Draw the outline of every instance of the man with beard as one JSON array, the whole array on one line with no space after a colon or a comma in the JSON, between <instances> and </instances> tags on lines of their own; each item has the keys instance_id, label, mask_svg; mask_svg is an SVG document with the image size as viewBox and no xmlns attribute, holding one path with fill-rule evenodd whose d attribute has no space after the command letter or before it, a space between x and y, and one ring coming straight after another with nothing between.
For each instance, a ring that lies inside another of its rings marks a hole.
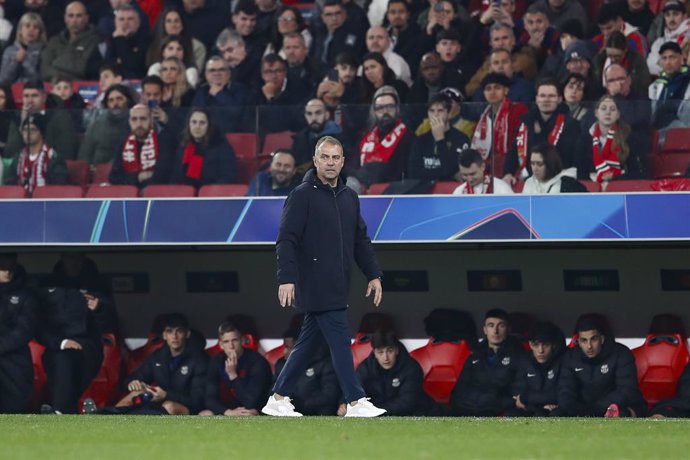
<instances>
[{"instance_id":1,"label":"man with beard","mask_svg":"<svg viewBox=\"0 0 690 460\"><path fill-rule=\"evenodd\" d=\"M414 136L412 130L407 127L400 116L400 101L397 91L392 87L387 85L378 89L374 95L371 107L371 113L374 124L361 140L359 145L360 163L360 168L355 174L356 179L362 184L368 187L373 183L394 181L402 179L407 162L410 148Z\"/></svg>"},{"instance_id":2,"label":"man with beard","mask_svg":"<svg viewBox=\"0 0 690 460\"><path fill-rule=\"evenodd\" d=\"M285 149L281 148L272 153L272 158L269 170L259 171L249 184L246 196L287 196L292 189L297 185L297 181L294 180L296 171L295 164L296 164L294 155L290 149Z\"/></svg>"},{"instance_id":3,"label":"man with beard","mask_svg":"<svg viewBox=\"0 0 690 460\"><path fill-rule=\"evenodd\" d=\"M296 134L293 141L292 150L294 154L296 162L298 174L302 175L310 168L312 163L311 158L318 139L327 135L335 137L343 143L345 148L346 168L351 161L350 150L340 127L333 121L329 119L329 112L323 100L314 98L308 101L304 109L304 116L307 126Z\"/></svg>"},{"instance_id":4,"label":"man with beard","mask_svg":"<svg viewBox=\"0 0 690 460\"><path fill-rule=\"evenodd\" d=\"M512 392L515 403L515 407L507 412L512 416L558 416L558 384L561 368L561 357L565 350L565 338L563 332L556 326L549 322L540 322L535 325L528 334L529 345L531 352L520 360Z\"/></svg>"},{"instance_id":5,"label":"man with beard","mask_svg":"<svg viewBox=\"0 0 690 460\"><path fill-rule=\"evenodd\" d=\"M387 5L386 17L388 20L389 25L387 29L393 47L393 51L403 57L409 65L413 76L417 74L419 57L422 52L422 44L419 39L422 32L420 28L415 21L411 21L410 6L406 0L390 0Z\"/></svg>"}]
</instances>

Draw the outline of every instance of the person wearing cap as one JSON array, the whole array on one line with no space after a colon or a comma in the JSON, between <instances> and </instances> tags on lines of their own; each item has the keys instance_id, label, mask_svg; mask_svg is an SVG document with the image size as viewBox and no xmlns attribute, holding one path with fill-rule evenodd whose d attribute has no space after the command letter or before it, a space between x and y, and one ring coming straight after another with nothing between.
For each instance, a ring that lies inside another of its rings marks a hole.
<instances>
[{"instance_id":1,"label":"person wearing cap","mask_svg":"<svg viewBox=\"0 0 690 460\"><path fill-rule=\"evenodd\" d=\"M682 50L676 41L668 41L660 47L660 63L662 71L658 79L649 86L649 97L652 102L652 127L659 129L665 128L674 121L678 119L678 110L682 101L690 99L690 68L683 63Z\"/></svg>"},{"instance_id":2,"label":"person wearing cap","mask_svg":"<svg viewBox=\"0 0 690 460\"><path fill-rule=\"evenodd\" d=\"M397 181L402 179L408 162L409 153L414 137L412 130L405 124L400 115L400 100L398 94L392 86L383 86L377 90L373 97L370 109L372 123L370 129L364 135L359 143L360 167L355 174L358 181L368 187L373 183Z\"/></svg>"},{"instance_id":3,"label":"person wearing cap","mask_svg":"<svg viewBox=\"0 0 690 460\"><path fill-rule=\"evenodd\" d=\"M485 315L483 326L484 340L473 345L471 353L465 362L458 380L452 391L450 398L450 405L455 415L466 416L500 416L515 406L511 387L515 378L519 363L525 353L520 343L515 339L509 336L510 328L508 320L508 315L503 309L491 309Z\"/></svg>"},{"instance_id":4,"label":"person wearing cap","mask_svg":"<svg viewBox=\"0 0 690 460\"><path fill-rule=\"evenodd\" d=\"M651 45L650 52L647 58L647 63L649 71L652 75L660 75L662 69L659 64L660 58L660 49L663 44L670 41L674 41L682 46L686 39L690 30L690 20L687 14L685 5L676 0L668 0L662 10L665 24L663 35L656 39Z\"/></svg>"},{"instance_id":5,"label":"person wearing cap","mask_svg":"<svg viewBox=\"0 0 690 460\"><path fill-rule=\"evenodd\" d=\"M36 188L48 185L66 184L68 177L67 167L63 158L50 146L46 144L45 136L46 126L46 116L36 113L26 117L22 123L21 129L24 147L19 154L15 156L9 166L6 183L19 185L24 187L30 196Z\"/></svg>"},{"instance_id":6,"label":"person wearing cap","mask_svg":"<svg viewBox=\"0 0 690 460\"><path fill-rule=\"evenodd\" d=\"M558 40L559 33L556 28L550 24L546 9L538 3L533 3L527 9L522 19L516 23L516 34L518 43L523 46L534 55L538 66L542 66L550 54L555 53L559 45Z\"/></svg>"},{"instance_id":7,"label":"person wearing cap","mask_svg":"<svg viewBox=\"0 0 690 460\"><path fill-rule=\"evenodd\" d=\"M646 92L652 80L645 59L638 53L630 49L629 42L621 32L615 31L609 34L605 41L605 49L596 55L592 61L592 77L597 82L597 87L601 87L605 86L605 81L603 75L605 69L613 64L619 64L626 68L632 82L632 87L634 91L642 93Z\"/></svg>"},{"instance_id":8,"label":"person wearing cap","mask_svg":"<svg viewBox=\"0 0 690 460\"><path fill-rule=\"evenodd\" d=\"M539 77L544 78L548 77L560 79L562 77L561 73L564 66L564 62L566 58L566 51L573 42L584 39L584 31L583 27L579 21L574 19L565 22L560 29L559 40L559 44L545 62L540 71Z\"/></svg>"},{"instance_id":9,"label":"person wearing cap","mask_svg":"<svg viewBox=\"0 0 690 460\"><path fill-rule=\"evenodd\" d=\"M575 20L579 22L584 30L588 28L589 22L586 11L581 3L577 0L539 0L534 3L540 6L545 10L550 23L557 29L561 31L563 26L567 21Z\"/></svg>"},{"instance_id":10,"label":"person wearing cap","mask_svg":"<svg viewBox=\"0 0 690 460\"><path fill-rule=\"evenodd\" d=\"M18 263L16 253L0 253L0 320L0 413L25 413L29 411L33 385L34 374L31 353L28 345L34 334L36 307L36 299L28 285L28 278L25 269Z\"/></svg>"},{"instance_id":11,"label":"person wearing cap","mask_svg":"<svg viewBox=\"0 0 690 460\"><path fill-rule=\"evenodd\" d=\"M592 54L589 48L585 42L579 40L570 44L565 51L563 66L558 74L561 78L570 73L575 73L580 75L586 79L592 89L596 86L592 76Z\"/></svg>"},{"instance_id":12,"label":"person wearing cap","mask_svg":"<svg viewBox=\"0 0 690 460\"><path fill-rule=\"evenodd\" d=\"M528 333L528 342L531 352L523 356L518 365L515 380L512 386L512 390L515 407L507 412L512 416L558 416L558 383L561 371L561 358L566 349L564 334L557 326L550 322L537 322Z\"/></svg>"},{"instance_id":13,"label":"person wearing cap","mask_svg":"<svg viewBox=\"0 0 690 460\"><path fill-rule=\"evenodd\" d=\"M508 78L509 88L508 96L511 101L529 104L533 103L535 98L534 85L529 82L514 72L514 64L509 50L501 48L495 48L491 50L489 57L490 67L490 73L498 73L504 75ZM478 102L486 102L484 91L483 81L482 85L473 96L473 101Z\"/></svg>"},{"instance_id":14,"label":"person wearing cap","mask_svg":"<svg viewBox=\"0 0 690 460\"><path fill-rule=\"evenodd\" d=\"M624 21L622 17L622 8L620 3L616 2L612 2L603 4L598 11L597 16L597 24L601 33L595 36L592 40L597 51L602 49L605 45L607 37L614 31L618 31L624 34L628 41L630 49L638 53L643 57L646 58L648 51L648 44L646 39L637 28Z\"/></svg>"},{"instance_id":15,"label":"person wearing cap","mask_svg":"<svg viewBox=\"0 0 690 460\"><path fill-rule=\"evenodd\" d=\"M562 416L619 417L641 417L647 414L647 405L639 389L636 364L632 352L626 346L616 342L613 336L606 335L603 327L597 319L592 317L583 317L576 324L577 346L568 350L564 358L561 369L561 376L558 386L558 406Z\"/></svg>"},{"instance_id":16,"label":"person wearing cap","mask_svg":"<svg viewBox=\"0 0 690 460\"><path fill-rule=\"evenodd\" d=\"M408 177L412 179L443 181L452 181L458 171L457 159L460 152L469 147L469 139L461 132L450 127L449 116L451 105L451 101L449 97L443 94L438 94L431 98L427 106L427 113L431 128L429 132L415 139L411 150L407 167Z\"/></svg>"},{"instance_id":17,"label":"person wearing cap","mask_svg":"<svg viewBox=\"0 0 690 460\"><path fill-rule=\"evenodd\" d=\"M126 378L124 384L129 393L117 403L116 407L130 407L138 405L141 399L150 399L147 409L163 414L178 415L197 414L203 407L206 388L207 357L203 350L192 346L189 341L191 334L188 320L183 314L174 313L164 316L162 337L166 345L151 354L144 363ZM136 413L137 407L130 413Z\"/></svg>"},{"instance_id":18,"label":"person wearing cap","mask_svg":"<svg viewBox=\"0 0 690 460\"><path fill-rule=\"evenodd\" d=\"M472 137L471 147L479 151L486 162L491 165L489 169L494 171L495 176L502 177L503 162L512 145L512 141L516 136L521 122L520 118L529 110L524 104L513 102L509 96L510 92L510 79L502 73L492 72L485 77L482 83L483 98L488 104L481 116ZM504 54L510 63L507 50Z\"/></svg>"},{"instance_id":19,"label":"person wearing cap","mask_svg":"<svg viewBox=\"0 0 690 460\"><path fill-rule=\"evenodd\" d=\"M461 91L455 87L449 86L440 90L438 94L443 94L449 98L451 102L451 106L449 114L449 123L451 127L459 131L470 139L473 134L477 122L463 118L462 109L462 104L465 100ZM431 130L430 120L425 117L415 130L415 136L422 136Z\"/></svg>"}]
</instances>

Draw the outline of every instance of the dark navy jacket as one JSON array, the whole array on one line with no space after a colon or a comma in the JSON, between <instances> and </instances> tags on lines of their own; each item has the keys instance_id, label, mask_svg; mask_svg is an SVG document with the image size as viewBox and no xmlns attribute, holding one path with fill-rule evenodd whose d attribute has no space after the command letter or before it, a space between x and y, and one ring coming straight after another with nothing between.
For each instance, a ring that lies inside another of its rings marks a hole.
<instances>
[{"instance_id":1,"label":"dark navy jacket","mask_svg":"<svg viewBox=\"0 0 690 460\"><path fill-rule=\"evenodd\" d=\"M548 362L541 364L537 362L532 353L525 354L519 362L512 393L515 395L520 395L520 400L527 408L527 412L541 414L545 405L558 405L558 384L561 372L562 354L562 349L561 352L554 352L554 356Z\"/></svg>"},{"instance_id":2,"label":"dark navy jacket","mask_svg":"<svg viewBox=\"0 0 690 460\"><path fill-rule=\"evenodd\" d=\"M313 169L308 171L302 183L290 193L284 205L277 242L278 284L294 283L296 293L295 306L302 311L327 311L347 308L351 269L355 261L369 281L383 275L376 260L365 222L361 217L359 199L356 193L345 185L345 178L341 175L335 188L321 182Z\"/></svg>"}]
</instances>

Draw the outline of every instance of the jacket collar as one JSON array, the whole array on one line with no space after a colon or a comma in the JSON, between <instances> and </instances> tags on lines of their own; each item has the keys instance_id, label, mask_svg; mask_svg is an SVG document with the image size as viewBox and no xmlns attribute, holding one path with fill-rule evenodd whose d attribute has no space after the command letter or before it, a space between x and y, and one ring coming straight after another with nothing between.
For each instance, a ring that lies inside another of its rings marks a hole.
<instances>
[{"instance_id":1,"label":"jacket collar","mask_svg":"<svg viewBox=\"0 0 690 460\"><path fill-rule=\"evenodd\" d=\"M315 168L311 168L305 175L303 181L309 183L325 190L331 190L334 189L327 184L325 184L317 177ZM347 180L346 176L341 172L338 179L337 185L334 190L337 194L340 191L347 186L345 184Z\"/></svg>"}]
</instances>

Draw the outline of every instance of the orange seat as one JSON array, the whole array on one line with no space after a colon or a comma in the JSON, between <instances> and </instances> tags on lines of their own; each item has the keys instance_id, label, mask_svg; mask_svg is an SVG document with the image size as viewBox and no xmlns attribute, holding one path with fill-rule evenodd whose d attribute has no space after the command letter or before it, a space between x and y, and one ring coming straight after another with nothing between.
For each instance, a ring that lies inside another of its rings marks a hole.
<instances>
[{"instance_id":1,"label":"orange seat","mask_svg":"<svg viewBox=\"0 0 690 460\"><path fill-rule=\"evenodd\" d=\"M86 198L137 198L139 194L139 190L136 186L128 185L93 185L88 188L86 195Z\"/></svg>"},{"instance_id":2,"label":"orange seat","mask_svg":"<svg viewBox=\"0 0 690 460\"><path fill-rule=\"evenodd\" d=\"M86 186L89 182L90 171L90 167L88 162L81 160L66 160L66 164L68 172L69 179L69 183L73 185L77 185L82 187Z\"/></svg>"},{"instance_id":3,"label":"orange seat","mask_svg":"<svg viewBox=\"0 0 690 460\"><path fill-rule=\"evenodd\" d=\"M672 399L675 395L677 383L685 367L690 361L690 354L686 339L681 333L665 334L658 334L652 333L647 336L644 344L632 350L637 367L638 379L642 393L647 402L652 405L662 400Z\"/></svg>"},{"instance_id":4,"label":"orange seat","mask_svg":"<svg viewBox=\"0 0 690 460\"><path fill-rule=\"evenodd\" d=\"M141 195L145 198L163 198L168 197L187 198L196 197L196 188L190 185L171 185L155 184L147 186L143 191Z\"/></svg>"},{"instance_id":5,"label":"orange seat","mask_svg":"<svg viewBox=\"0 0 690 460\"><path fill-rule=\"evenodd\" d=\"M370 186L367 191L367 195L382 195L385 190L390 184L386 182L382 183L375 183Z\"/></svg>"},{"instance_id":6,"label":"orange seat","mask_svg":"<svg viewBox=\"0 0 690 460\"><path fill-rule=\"evenodd\" d=\"M237 197L246 195L248 188L248 184L224 184L222 185L207 185L200 188L198 196L201 197L230 197L235 196Z\"/></svg>"},{"instance_id":7,"label":"orange seat","mask_svg":"<svg viewBox=\"0 0 690 460\"><path fill-rule=\"evenodd\" d=\"M258 138L256 134L252 133L229 133L225 136L232 147L238 160L242 159L245 160L255 160L258 150Z\"/></svg>"},{"instance_id":8,"label":"orange seat","mask_svg":"<svg viewBox=\"0 0 690 460\"><path fill-rule=\"evenodd\" d=\"M103 351L103 360L100 371L82 395L82 401L87 398L91 397L99 408L104 406L113 404L117 402L118 393L122 366L122 353L115 337L113 333L105 333L102 335Z\"/></svg>"},{"instance_id":9,"label":"orange seat","mask_svg":"<svg viewBox=\"0 0 690 460\"><path fill-rule=\"evenodd\" d=\"M363 332L358 332L356 335L351 347L353 357L354 367L356 368L371 354L372 350L371 341L371 335Z\"/></svg>"},{"instance_id":10,"label":"orange seat","mask_svg":"<svg viewBox=\"0 0 690 460\"><path fill-rule=\"evenodd\" d=\"M7 185L3 186L0 186L0 199L22 199L27 197L26 189L24 187L17 185Z\"/></svg>"},{"instance_id":11,"label":"orange seat","mask_svg":"<svg viewBox=\"0 0 690 460\"><path fill-rule=\"evenodd\" d=\"M281 148L285 148L290 149L293 144L293 139L294 133L291 131L280 132L270 133L265 136L262 149L261 150L262 154L270 154Z\"/></svg>"},{"instance_id":12,"label":"orange seat","mask_svg":"<svg viewBox=\"0 0 690 460\"><path fill-rule=\"evenodd\" d=\"M128 352L126 358L126 363L127 373L130 374L138 368L151 354L165 345L165 343L160 334L150 333L145 344L137 349Z\"/></svg>"},{"instance_id":13,"label":"orange seat","mask_svg":"<svg viewBox=\"0 0 690 460\"><path fill-rule=\"evenodd\" d=\"M424 347L414 350L409 354L421 365L424 375L423 387L426 393L436 401L442 403L448 403L453 389L462 370L464 363L469 356L471 351L466 341L454 342L442 342L436 343L432 337Z\"/></svg>"},{"instance_id":14,"label":"orange seat","mask_svg":"<svg viewBox=\"0 0 690 460\"><path fill-rule=\"evenodd\" d=\"M76 198L83 198L83 188L75 185L47 185L45 186L35 188L32 197L35 199L53 199Z\"/></svg>"},{"instance_id":15,"label":"orange seat","mask_svg":"<svg viewBox=\"0 0 690 460\"><path fill-rule=\"evenodd\" d=\"M601 192L601 187L599 183L591 181L585 180L580 180L579 182L583 185L584 185L588 192L593 193L597 193Z\"/></svg>"},{"instance_id":16,"label":"orange seat","mask_svg":"<svg viewBox=\"0 0 690 460\"><path fill-rule=\"evenodd\" d=\"M606 189L606 192L652 192L651 185L653 182L652 180L618 180L609 182Z\"/></svg>"},{"instance_id":17,"label":"orange seat","mask_svg":"<svg viewBox=\"0 0 690 460\"><path fill-rule=\"evenodd\" d=\"M42 356L46 348L35 340L31 340L29 344L32 360L34 373L32 397L31 402L31 407L37 411L44 399L44 395L46 388L47 376L42 361Z\"/></svg>"},{"instance_id":18,"label":"orange seat","mask_svg":"<svg viewBox=\"0 0 690 460\"><path fill-rule=\"evenodd\" d=\"M450 181L437 181L434 185L432 189L432 194L439 195L449 195L453 194L454 190L460 185L458 182Z\"/></svg>"},{"instance_id":19,"label":"orange seat","mask_svg":"<svg viewBox=\"0 0 690 460\"><path fill-rule=\"evenodd\" d=\"M283 344L279 346L274 348L268 351L264 356L269 363L270 364L272 373L275 374L275 368L277 361L281 359L284 355L284 350L285 348Z\"/></svg>"},{"instance_id":20,"label":"orange seat","mask_svg":"<svg viewBox=\"0 0 690 460\"><path fill-rule=\"evenodd\" d=\"M112 161L107 163L97 164L95 167L94 175L92 181L93 184L100 185L105 183L109 183L109 178L110 172L112 168Z\"/></svg>"}]
</instances>

